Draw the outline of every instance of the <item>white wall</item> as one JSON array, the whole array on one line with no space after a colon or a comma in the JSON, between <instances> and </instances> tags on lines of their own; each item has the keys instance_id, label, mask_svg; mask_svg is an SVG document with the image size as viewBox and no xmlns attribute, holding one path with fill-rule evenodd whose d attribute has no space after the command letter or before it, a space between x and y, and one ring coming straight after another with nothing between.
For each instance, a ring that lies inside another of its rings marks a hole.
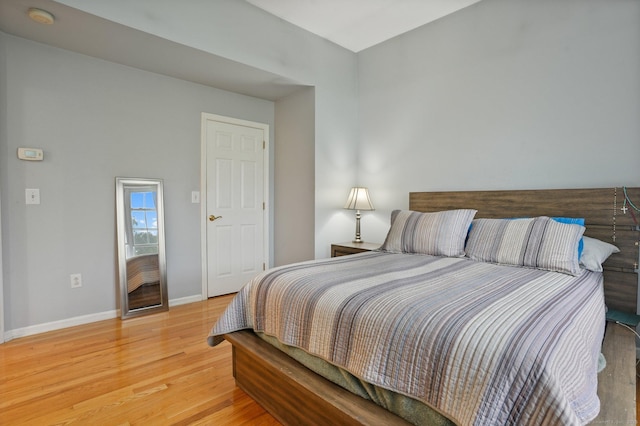
<instances>
[{"instance_id":1,"label":"white wall","mask_svg":"<svg viewBox=\"0 0 640 426\"><path fill-rule=\"evenodd\" d=\"M279 75L288 80L315 87L315 257L329 257L331 243L350 238L354 219L341 210L350 187L356 184L357 108L357 57L354 53L290 24L243 1L231 0L219 0L207 2L158 2L154 0L137 0L134 5L128 0L56 0L61 3L101 17L157 36Z\"/></svg>"},{"instance_id":2,"label":"white wall","mask_svg":"<svg viewBox=\"0 0 640 426\"><path fill-rule=\"evenodd\" d=\"M313 88L306 88L277 101L275 105L275 125L274 172L275 212L273 233L274 237L274 266L309 260L315 257L314 237L315 181L315 146L314 142L315 126L315 97Z\"/></svg>"},{"instance_id":3,"label":"white wall","mask_svg":"<svg viewBox=\"0 0 640 426\"><path fill-rule=\"evenodd\" d=\"M7 143L7 134L6 115L7 109L6 88L6 79L0 77L0 182L7 180L6 167L6 157L4 148ZM5 339L4 334L5 327L4 312L4 285L3 258L2 217L2 202L4 189L0 184L0 343L3 343ZM6 75L6 55L4 38L0 32L0 76Z\"/></svg>"},{"instance_id":4,"label":"white wall","mask_svg":"<svg viewBox=\"0 0 640 426\"><path fill-rule=\"evenodd\" d=\"M191 203L190 192L200 188L200 124L202 111L274 125L274 102L235 94L123 66L0 33L5 49L6 75L2 78L6 84L6 137L2 137L2 202L6 332L25 327L114 310L116 305L115 268L115 176L164 178L166 243L169 299L177 299L201 294L200 217L199 205ZM43 162L26 162L17 159L16 152L18 146L42 147L45 158ZM24 188L40 188L41 205L25 205ZM83 287L71 290L69 280L70 273L82 273Z\"/></svg>"},{"instance_id":5,"label":"white wall","mask_svg":"<svg viewBox=\"0 0 640 426\"><path fill-rule=\"evenodd\" d=\"M389 211L408 207L408 192L430 190L517 189L628 186L640 186L640 2L627 0L542 0L484 0L461 11L387 42L359 53L359 181L369 187L377 210L363 218L363 228L381 242L388 228Z\"/></svg>"},{"instance_id":6,"label":"white wall","mask_svg":"<svg viewBox=\"0 0 640 426\"><path fill-rule=\"evenodd\" d=\"M5 159L0 162L2 207L6 331L115 309L113 180L116 175L165 178L168 283L170 299L200 295L199 206L190 204L190 193L199 187L200 111L268 123L274 133L274 103L200 86L35 43L0 33L7 46L3 59L7 64L7 73L0 78L10 88L3 99L11 106L5 115L8 124L6 139L0 139L0 151ZM314 170L315 190L314 255L328 257L330 243L350 236L354 218L344 215L341 206L356 177L357 106L356 55L241 1L231 0L199 3L198 9L176 2L81 1L68 0L63 3L152 34L282 76L284 81L304 82L314 89ZM16 146L41 146L45 151L45 162L28 164L15 159ZM40 187L42 198L41 206L24 206L24 188ZM70 290L69 273L83 273L84 288ZM140 158L150 154L154 161L139 168Z\"/></svg>"}]
</instances>

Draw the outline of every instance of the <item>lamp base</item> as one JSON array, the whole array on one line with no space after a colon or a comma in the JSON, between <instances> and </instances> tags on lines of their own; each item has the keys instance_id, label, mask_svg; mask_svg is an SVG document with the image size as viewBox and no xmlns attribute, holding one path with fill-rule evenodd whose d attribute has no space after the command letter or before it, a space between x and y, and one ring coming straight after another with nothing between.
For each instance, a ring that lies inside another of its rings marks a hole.
<instances>
[{"instance_id":1,"label":"lamp base","mask_svg":"<svg viewBox=\"0 0 640 426\"><path fill-rule=\"evenodd\" d=\"M362 243L360 229L360 221L361 217L360 210L356 210L356 224L355 239L351 242L356 243Z\"/></svg>"}]
</instances>

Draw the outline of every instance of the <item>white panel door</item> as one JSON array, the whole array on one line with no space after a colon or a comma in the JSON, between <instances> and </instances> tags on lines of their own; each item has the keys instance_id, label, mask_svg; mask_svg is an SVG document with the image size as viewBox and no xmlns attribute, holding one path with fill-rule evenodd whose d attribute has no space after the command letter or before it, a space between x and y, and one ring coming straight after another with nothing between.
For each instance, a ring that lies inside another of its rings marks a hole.
<instances>
[{"instance_id":1,"label":"white panel door","mask_svg":"<svg viewBox=\"0 0 640 426\"><path fill-rule=\"evenodd\" d=\"M206 146L206 188L205 207L206 235L206 276L208 297L236 292L246 283L258 273L262 271L266 262L265 249L265 198L264 181L266 154L264 128L255 127L219 121L205 117L203 127Z\"/></svg>"}]
</instances>

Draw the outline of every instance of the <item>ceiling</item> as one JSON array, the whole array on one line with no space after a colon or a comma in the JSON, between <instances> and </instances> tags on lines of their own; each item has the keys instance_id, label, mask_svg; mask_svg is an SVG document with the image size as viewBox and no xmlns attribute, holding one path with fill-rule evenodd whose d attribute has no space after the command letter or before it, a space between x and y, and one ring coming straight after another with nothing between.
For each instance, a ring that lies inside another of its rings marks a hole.
<instances>
[{"instance_id":1,"label":"ceiling","mask_svg":"<svg viewBox=\"0 0 640 426\"><path fill-rule=\"evenodd\" d=\"M273 101L283 98L299 89L302 85L276 74L240 63L211 53L178 43L95 16L52 0L0 0L0 31L26 39L143 70L250 96ZM41 8L53 14L55 18L55 25L44 25L31 21L26 12L29 7Z\"/></svg>"},{"instance_id":2,"label":"ceiling","mask_svg":"<svg viewBox=\"0 0 640 426\"><path fill-rule=\"evenodd\" d=\"M447 15L475 3L480 0L245 0L248 2L282 19L355 52L360 51Z\"/></svg>"},{"instance_id":3,"label":"ceiling","mask_svg":"<svg viewBox=\"0 0 640 426\"><path fill-rule=\"evenodd\" d=\"M266 71L119 24L65 5L53 0L0 0L0 31L27 39L132 67L246 95L274 101L289 95L305 85ZM364 49L474 3L480 0L245 0L257 7L355 52ZM50 12L57 18L54 25L37 24L29 19L26 12L29 7L41 8Z\"/></svg>"}]
</instances>

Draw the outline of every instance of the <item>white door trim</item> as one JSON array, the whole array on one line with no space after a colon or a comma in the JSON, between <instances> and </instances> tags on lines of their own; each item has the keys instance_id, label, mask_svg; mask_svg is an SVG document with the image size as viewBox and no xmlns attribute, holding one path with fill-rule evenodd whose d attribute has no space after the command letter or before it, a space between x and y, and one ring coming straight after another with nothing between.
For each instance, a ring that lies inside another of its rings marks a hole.
<instances>
[{"instance_id":1,"label":"white door trim","mask_svg":"<svg viewBox=\"0 0 640 426\"><path fill-rule=\"evenodd\" d=\"M236 125L255 128L262 129L264 137L263 176L264 196L265 204L270 199L269 194L269 124L255 122L203 112L201 115L201 173L200 196L201 240L202 289L201 290L202 300L208 299L208 285L207 281L208 273L207 222L207 152L206 125L207 121L214 121ZM265 205L263 220L264 237L263 242L263 251L266 267L270 266L269 251L270 231L269 206Z\"/></svg>"}]
</instances>

